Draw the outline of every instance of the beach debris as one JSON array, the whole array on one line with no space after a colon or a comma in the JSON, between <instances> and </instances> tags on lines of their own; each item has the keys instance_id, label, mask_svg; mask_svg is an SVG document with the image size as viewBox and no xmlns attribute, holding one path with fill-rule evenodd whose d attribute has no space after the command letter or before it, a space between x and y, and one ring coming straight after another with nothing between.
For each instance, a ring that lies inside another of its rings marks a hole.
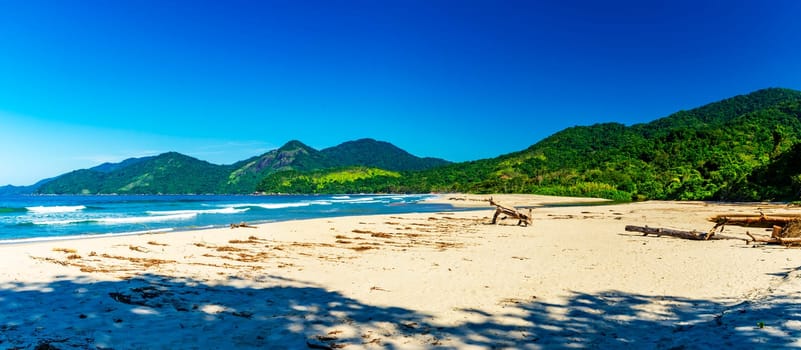
<instances>
[{"instance_id":1,"label":"beach debris","mask_svg":"<svg viewBox=\"0 0 801 350\"><path fill-rule=\"evenodd\" d=\"M116 292L110 292L109 295L112 299L118 302L131 305L144 305L144 304L132 302L131 297L128 295Z\"/></svg>"},{"instance_id":2,"label":"beach debris","mask_svg":"<svg viewBox=\"0 0 801 350\"><path fill-rule=\"evenodd\" d=\"M53 250L51 251L60 252L61 252L69 254L76 253L77 251L76 249L68 248L62 248L56 247L51 249Z\"/></svg>"},{"instance_id":3,"label":"beach debris","mask_svg":"<svg viewBox=\"0 0 801 350\"><path fill-rule=\"evenodd\" d=\"M506 216L518 219L517 225L527 226L532 224L532 211L529 207L528 214L521 212L515 208L511 207L507 207L500 204L494 201L491 196L488 200L490 204L496 207L496 210L493 216L491 224L496 224L498 216L502 214L506 215Z\"/></svg>"},{"instance_id":4,"label":"beach debris","mask_svg":"<svg viewBox=\"0 0 801 350\"><path fill-rule=\"evenodd\" d=\"M145 253L148 253L149 251L149 250L141 246L129 245L129 250Z\"/></svg>"},{"instance_id":5,"label":"beach debris","mask_svg":"<svg viewBox=\"0 0 801 350\"><path fill-rule=\"evenodd\" d=\"M747 241L747 239L732 236L716 235L710 236L709 232L702 232L694 230L690 231L677 230L668 228L656 228L645 226L626 225L625 229L626 231L635 232L641 232L645 236L650 235L648 234L659 236L668 236L692 240L709 240L730 239L743 240Z\"/></svg>"},{"instance_id":6,"label":"beach debris","mask_svg":"<svg viewBox=\"0 0 801 350\"><path fill-rule=\"evenodd\" d=\"M335 335L338 334L334 332L330 332L326 335L318 335L307 337L306 344L309 348L314 349L321 349L330 350L335 349L342 348L346 346L346 344L341 344L334 342L340 339Z\"/></svg>"},{"instance_id":7,"label":"beach debris","mask_svg":"<svg viewBox=\"0 0 801 350\"><path fill-rule=\"evenodd\" d=\"M239 223L231 223L230 226L231 229L240 228L251 228L255 229L258 227L250 225L245 222L241 222Z\"/></svg>"},{"instance_id":8,"label":"beach debris","mask_svg":"<svg viewBox=\"0 0 801 350\"><path fill-rule=\"evenodd\" d=\"M774 226L783 226L792 222L801 220L801 214L796 215L790 214L785 214L778 216L768 216L763 213L758 214L745 214L719 215L708 218L709 221L716 223L715 228L722 227L726 225L730 225L746 227L754 227L771 228Z\"/></svg>"},{"instance_id":9,"label":"beach debris","mask_svg":"<svg viewBox=\"0 0 801 350\"><path fill-rule=\"evenodd\" d=\"M779 244L787 246L796 245L801 245L801 214L785 214L774 216L768 216L761 212L758 214L746 214L720 215L708 218L709 221L715 222L715 227L709 232L714 233L719 227L721 233L726 225L730 225L746 227L753 227L770 229L771 236L760 235L756 235L749 232L745 233L751 239L746 242L756 242L772 244Z\"/></svg>"},{"instance_id":10,"label":"beach debris","mask_svg":"<svg viewBox=\"0 0 801 350\"><path fill-rule=\"evenodd\" d=\"M624 230L640 232L645 235L668 236L692 240L706 240L729 239L743 240L747 243L756 243L779 244L787 246L801 245L801 214L784 214L776 216L768 216L761 212L757 214L737 214L719 215L708 218L708 220L715 223L714 227L707 232L703 232L695 230L685 231L666 228L655 228L644 226L627 225ZM726 225L763 228L769 229L772 235L757 235L746 231L747 238L722 235L716 232L723 232Z\"/></svg>"},{"instance_id":11,"label":"beach debris","mask_svg":"<svg viewBox=\"0 0 801 350\"><path fill-rule=\"evenodd\" d=\"M776 225L771 228L772 233L771 236L755 235L749 232L745 233L750 237L752 242L758 242L772 244L780 244L786 246L801 245L801 219L790 222L783 226Z\"/></svg>"}]
</instances>

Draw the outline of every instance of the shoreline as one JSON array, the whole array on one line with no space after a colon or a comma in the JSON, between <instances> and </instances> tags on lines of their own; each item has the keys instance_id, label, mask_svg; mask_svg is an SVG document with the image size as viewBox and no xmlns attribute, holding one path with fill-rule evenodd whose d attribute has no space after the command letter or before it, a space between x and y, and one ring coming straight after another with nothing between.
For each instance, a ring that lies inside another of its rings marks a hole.
<instances>
[{"instance_id":1,"label":"shoreline","mask_svg":"<svg viewBox=\"0 0 801 350\"><path fill-rule=\"evenodd\" d=\"M9 229L0 236L0 244L33 241L76 239L87 237L105 236L110 234L127 235L156 232L168 229L180 231L227 227L231 224L244 222L256 224L304 218L325 217L340 215L366 215L348 212L347 203L386 203L390 206L407 203L408 198L420 199L433 196L427 194L389 196L383 195L323 196L295 196L294 201L284 201L274 196L262 196L266 199L249 202L238 198L242 196L208 196L207 201L192 202L201 204L183 206L180 211L171 206L164 206L158 196L143 195L139 196L127 196L122 202L96 203L98 196L89 196L86 201L77 201L70 195L67 199L45 203L10 202L9 213L1 217L0 224L6 224ZM290 208L319 206L318 205L337 207L334 211L342 210L342 214L326 214L327 210L311 209L293 215ZM129 199L141 205L138 209L127 212L123 206ZM381 212L380 204L365 204L373 209L364 212ZM428 208L414 208L420 212L439 210ZM386 212L401 211L405 209L385 209ZM168 196L180 203L185 199Z\"/></svg>"},{"instance_id":2,"label":"shoreline","mask_svg":"<svg viewBox=\"0 0 801 350\"><path fill-rule=\"evenodd\" d=\"M71 240L93 239L120 236L130 236L156 234L168 232L181 232L228 228L228 224L204 227L173 227L125 232L105 233L89 233L60 236L52 236L21 238L0 239L0 246L42 242L73 241ZM613 201L595 198L568 197L530 195L499 194L486 195L498 197L502 203L511 203L511 205L523 203L525 208L553 205L611 204ZM485 196L468 194L455 193L446 195L438 194L432 194L435 198L425 199L420 202L430 204L447 204L452 206L454 210L480 210L484 208L493 208L488 203L483 205L480 203L487 202ZM312 220L316 218L306 219L283 219L263 220L248 222L248 224L259 225L282 221L303 220ZM423 214L423 212L413 212L410 214ZM342 215L345 217L353 215Z\"/></svg>"},{"instance_id":3,"label":"shoreline","mask_svg":"<svg viewBox=\"0 0 801 350\"><path fill-rule=\"evenodd\" d=\"M524 228L507 219L490 226L491 208L449 212L355 216L269 222L252 228L229 228L0 245L0 263L13 267L0 273L0 346L31 348L45 341L60 349L119 348L231 347L242 349L346 345L348 349L489 348L649 347L737 348L801 346L801 255L798 248L754 247L735 240L695 241L631 234L622 229L628 224L685 229L709 229L709 215L761 211L771 214L798 211L783 204L729 204L694 202L640 202L597 206L536 206L533 225ZM748 228L728 227L726 235L745 236ZM542 204L545 199L531 196L527 203ZM511 200L495 197L508 206Z\"/></svg>"},{"instance_id":4,"label":"shoreline","mask_svg":"<svg viewBox=\"0 0 801 350\"><path fill-rule=\"evenodd\" d=\"M440 194L435 198L427 200L428 203L449 204L458 208L494 208L488 202L489 198L493 198L498 202L510 206L525 208L533 208L554 205L611 204L616 203L607 199L587 197L576 197L554 196L523 194L487 194L483 195L475 194L454 193L452 194Z\"/></svg>"}]
</instances>

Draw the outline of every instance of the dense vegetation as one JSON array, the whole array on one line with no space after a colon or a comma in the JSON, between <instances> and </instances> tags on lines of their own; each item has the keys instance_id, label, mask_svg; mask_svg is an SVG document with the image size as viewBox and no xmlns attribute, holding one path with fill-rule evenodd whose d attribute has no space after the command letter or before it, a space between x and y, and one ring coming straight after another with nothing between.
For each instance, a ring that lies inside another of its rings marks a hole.
<instances>
[{"instance_id":1,"label":"dense vegetation","mask_svg":"<svg viewBox=\"0 0 801 350\"><path fill-rule=\"evenodd\" d=\"M601 197L620 200L647 199L713 200L798 200L801 187L801 148L798 144L801 133L801 92L785 89L765 89L746 95L738 96L688 111L682 111L650 123L631 126L613 123L568 128L545 139L525 150L496 158L450 165L417 172L402 172L400 177L363 178L348 182L349 187L317 186L314 192L475 192L479 193L508 192ZM267 192L303 192L301 188L273 187L274 181L267 178L259 188ZM293 183L292 178L306 175L298 173L281 174L284 183Z\"/></svg>"},{"instance_id":2,"label":"dense vegetation","mask_svg":"<svg viewBox=\"0 0 801 350\"><path fill-rule=\"evenodd\" d=\"M223 193L252 193L263 179L273 173L289 171L302 172L358 166L369 168L383 168L391 170L418 170L449 163L441 159L418 158L388 143L367 139L363 139L346 143L320 151L314 149L298 141L291 141L276 150L230 165L216 165L174 152L166 153L159 156L129 159L119 163L106 163L93 168L74 171L46 181L31 188L5 187L6 193L34 192L46 194L188 194ZM333 186L343 178L333 177L334 181L327 181L323 187L332 190L340 187L344 192L345 187ZM385 170L372 169L366 172L366 177L392 173ZM299 182L294 181L298 189L305 189Z\"/></svg>"},{"instance_id":3,"label":"dense vegetation","mask_svg":"<svg viewBox=\"0 0 801 350\"><path fill-rule=\"evenodd\" d=\"M271 193L315 194L320 193L376 193L399 192L397 188L392 187L394 182L401 177L400 173L377 168L355 167L336 169L322 169L310 172L286 171L274 173L266 177L259 185L259 190L267 190Z\"/></svg>"},{"instance_id":4,"label":"dense vegetation","mask_svg":"<svg viewBox=\"0 0 801 350\"><path fill-rule=\"evenodd\" d=\"M347 164L355 166L372 167L394 171L416 171L429 169L445 165L451 163L441 159L428 157L424 158L420 158L412 155L405 151L389 143L370 139L360 139L360 140L345 142L335 147L324 149L320 152L323 154L335 164Z\"/></svg>"},{"instance_id":5,"label":"dense vegetation","mask_svg":"<svg viewBox=\"0 0 801 350\"><path fill-rule=\"evenodd\" d=\"M99 169L82 169L63 175L44 184L38 189L39 193L71 194L128 193L142 194L211 193L216 192L221 180L226 174L226 168L174 152L170 152L154 157L150 157L140 161L127 161L129 165L122 167L106 167Z\"/></svg>"},{"instance_id":6,"label":"dense vegetation","mask_svg":"<svg viewBox=\"0 0 801 350\"><path fill-rule=\"evenodd\" d=\"M627 126L615 123L571 127L544 139L525 150L489 159L453 164L441 160L415 157L390 144L369 139L357 140L319 151L296 141L260 156L226 166L215 165L175 153L100 166L63 175L40 186L39 193L249 193L257 190L269 193L450 192L470 192L479 193L506 192L601 197L619 200L660 199L698 200L800 200L801 186L801 92L787 89L765 89L668 116L649 123Z\"/></svg>"}]
</instances>

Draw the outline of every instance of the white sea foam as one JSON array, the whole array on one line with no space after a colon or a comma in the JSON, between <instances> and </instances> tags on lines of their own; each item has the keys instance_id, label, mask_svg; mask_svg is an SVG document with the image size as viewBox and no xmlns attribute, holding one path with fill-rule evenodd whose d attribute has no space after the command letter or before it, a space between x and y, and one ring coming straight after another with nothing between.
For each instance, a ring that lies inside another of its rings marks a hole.
<instances>
[{"instance_id":1,"label":"white sea foam","mask_svg":"<svg viewBox=\"0 0 801 350\"><path fill-rule=\"evenodd\" d=\"M38 225L63 225L85 223L95 223L108 225L123 224L130 224L145 223L169 221L185 220L193 218L198 215L195 213L187 213L183 214L163 215L156 216L136 217L122 217L84 218L58 220L46 220L34 221L31 223Z\"/></svg>"},{"instance_id":2,"label":"white sea foam","mask_svg":"<svg viewBox=\"0 0 801 350\"><path fill-rule=\"evenodd\" d=\"M168 215L174 215L197 214L233 214L245 212L251 209L246 207L242 208L236 208L232 206L227 206L227 207L220 209L187 210L161 211L147 211L146 213L149 215L161 216Z\"/></svg>"},{"instance_id":3,"label":"white sea foam","mask_svg":"<svg viewBox=\"0 0 801 350\"><path fill-rule=\"evenodd\" d=\"M96 220L87 219L75 219L53 220L36 220L31 222L32 224L39 225L64 225L82 223L88 223L93 222Z\"/></svg>"},{"instance_id":4,"label":"white sea foam","mask_svg":"<svg viewBox=\"0 0 801 350\"><path fill-rule=\"evenodd\" d=\"M102 224L124 224L145 223L154 222L171 221L184 220L191 219L197 216L197 213L182 213L184 214L162 215L157 216L137 217L129 217L109 218L105 218L94 220Z\"/></svg>"},{"instance_id":5,"label":"white sea foam","mask_svg":"<svg viewBox=\"0 0 801 350\"><path fill-rule=\"evenodd\" d=\"M344 196L332 196L332 199L350 199L351 197L346 195Z\"/></svg>"},{"instance_id":6,"label":"white sea foam","mask_svg":"<svg viewBox=\"0 0 801 350\"><path fill-rule=\"evenodd\" d=\"M290 208L297 207L304 207L316 204L328 204L326 203L321 203L324 201L314 201L310 202L303 202L281 203L250 203L228 204L224 206L231 207L236 209L249 208L276 209Z\"/></svg>"},{"instance_id":7,"label":"white sea foam","mask_svg":"<svg viewBox=\"0 0 801 350\"><path fill-rule=\"evenodd\" d=\"M266 209L277 209L297 207L305 207L313 204L310 202L298 202L296 203L267 203L253 204L249 204L249 206L253 206L260 207Z\"/></svg>"},{"instance_id":8,"label":"white sea foam","mask_svg":"<svg viewBox=\"0 0 801 350\"><path fill-rule=\"evenodd\" d=\"M77 206L40 206L26 207L26 211L27 210L32 213L42 214L61 213L66 213L80 211L87 208L81 204Z\"/></svg>"},{"instance_id":9,"label":"white sea foam","mask_svg":"<svg viewBox=\"0 0 801 350\"><path fill-rule=\"evenodd\" d=\"M371 203L375 202L375 198L373 197L365 197L361 198L356 198L346 199L334 200L334 202L339 203Z\"/></svg>"}]
</instances>

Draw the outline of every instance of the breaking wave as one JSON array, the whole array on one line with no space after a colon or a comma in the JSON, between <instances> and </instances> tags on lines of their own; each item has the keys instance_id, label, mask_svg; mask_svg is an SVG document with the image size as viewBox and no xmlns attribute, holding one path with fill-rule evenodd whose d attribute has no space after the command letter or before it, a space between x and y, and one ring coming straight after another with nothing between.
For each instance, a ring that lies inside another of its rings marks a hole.
<instances>
[{"instance_id":1,"label":"breaking wave","mask_svg":"<svg viewBox=\"0 0 801 350\"><path fill-rule=\"evenodd\" d=\"M75 206L39 206L27 207L25 208L28 212L40 214L67 213L80 211L86 209L86 206L82 205Z\"/></svg>"},{"instance_id":2,"label":"breaking wave","mask_svg":"<svg viewBox=\"0 0 801 350\"><path fill-rule=\"evenodd\" d=\"M183 214L161 215L155 216L133 217L93 218L82 218L58 220L45 220L33 221L32 223L36 225L61 225L80 224L91 223L111 225L122 224L131 224L148 223L170 221L184 220L191 219L198 215L195 213L185 213Z\"/></svg>"}]
</instances>

